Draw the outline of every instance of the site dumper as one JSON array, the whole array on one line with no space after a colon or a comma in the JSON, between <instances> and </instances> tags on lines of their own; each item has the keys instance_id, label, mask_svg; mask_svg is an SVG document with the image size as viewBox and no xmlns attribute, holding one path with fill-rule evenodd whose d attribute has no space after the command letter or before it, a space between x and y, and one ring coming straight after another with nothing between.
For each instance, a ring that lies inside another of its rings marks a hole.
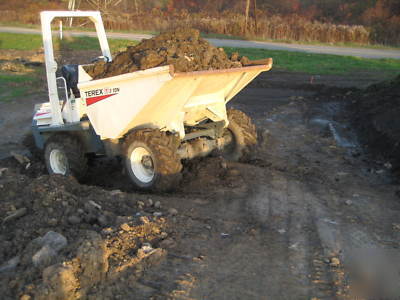
<instances>
[{"instance_id":1,"label":"site dumper","mask_svg":"<svg viewBox=\"0 0 400 300\"><path fill-rule=\"evenodd\" d=\"M172 65L153 68L101 79L93 80L81 65L68 65L61 68L63 76L56 79L57 66L53 54L50 24L55 17L89 17L95 24L103 55L101 59L112 60L99 12L78 12L49 11L41 13L42 27L50 102L36 106L32 127L37 147L43 149L47 168L50 174L73 175L79 179L85 176L88 154L105 155L112 157L122 157L128 175L138 189L165 191L175 188L181 176L182 160L210 154L213 150L219 150L224 157L231 160L238 160L248 153L257 141L256 129L250 118L241 111L226 108L226 104L261 72L270 70L273 61L268 59L266 64L231 69L200 71L183 73L175 72ZM62 85L64 89L57 88L57 82Z\"/></svg>"}]
</instances>

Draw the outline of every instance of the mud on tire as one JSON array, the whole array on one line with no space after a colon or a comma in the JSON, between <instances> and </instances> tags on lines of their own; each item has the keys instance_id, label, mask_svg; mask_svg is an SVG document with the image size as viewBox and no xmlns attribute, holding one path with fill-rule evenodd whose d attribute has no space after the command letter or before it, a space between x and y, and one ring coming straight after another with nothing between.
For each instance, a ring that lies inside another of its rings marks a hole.
<instances>
[{"instance_id":1,"label":"mud on tire","mask_svg":"<svg viewBox=\"0 0 400 300\"><path fill-rule=\"evenodd\" d=\"M125 167L130 178L137 188L144 190L151 190L161 192L169 191L176 188L181 178L181 173L182 167L181 160L177 153L180 142L179 138L173 135L154 129L144 129L130 133L126 138L123 145L124 161ZM145 158L147 162L142 162ZM139 163L140 157L143 157Z\"/></svg>"},{"instance_id":2,"label":"mud on tire","mask_svg":"<svg viewBox=\"0 0 400 300\"><path fill-rule=\"evenodd\" d=\"M227 114L229 122L229 125L225 133L231 135L232 141L224 150L223 155L226 159L234 161L245 160L249 159L249 157L254 148L257 143L257 133L256 128L252 121L250 117L243 112L239 110L235 109L228 109Z\"/></svg>"},{"instance_id":3,"label":"mud on tire","mask_svg":"<svg viewBox=\"0 0 400 300\"><path fill-rule=\"evenodd\" d=\"M49 174L60 174L68 176L73 175L77 180L82 180L85 176L87 172L88 166L87 162L87 158L85 154L84 148L82 144L78 138L67 134L55 134L48 139L45 146L44 157L46 166ZM60 153L65 156L66 162L65 168L65 172L58 172L54 167L54 158L52 159L50 157L56 153Z\"/></svg>"}]
</instances>

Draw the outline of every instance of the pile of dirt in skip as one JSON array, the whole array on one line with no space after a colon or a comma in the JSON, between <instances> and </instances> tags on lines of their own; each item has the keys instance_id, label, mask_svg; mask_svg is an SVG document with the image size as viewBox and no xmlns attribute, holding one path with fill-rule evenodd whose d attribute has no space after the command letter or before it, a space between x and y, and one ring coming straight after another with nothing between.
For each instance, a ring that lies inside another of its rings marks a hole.
<instances>
[{"instance_id":1,"label":"pile of dirt in skip","mask_svg":"<svg viewBox=\"0 0 400 300\"><path fill-rule=\"evenodd\" d=\"M167 221L177 212L164 208L161 197L125 193L118 190L107 191L97 187L81 185L72 177L42 175L34 178L27 176L25 166L18 168L5 165L3 161L0 165L0 215L2 220L0 234L0 288L3 299L110 299L118 297L125 299L133 297L146 298L147 290L142 288L138 282L146 268L159 263L165 258L167 249L174 243L173 232ZM124 284L131 288L123 288Z\"/></svg>"},{"instance_id":2,"label":"pile of dirt in skip","mask_svg":"<svg viewBox=\"0 0 400 300\"><path fill-rule=\"evenodd\" d=\"M93 79L99 79L151 68L159 66L173 65L176 72L185 72L216 69L223 69L241 67L252 63L247 57L239 57L238 53L233 53L229 59L223 48L217 48L209 44L209 42L200 37L200 32L195 29L176 29L176 30L163 33L150 39L144 40L138 45L128 47L126 51L121 52L117 54L112 62L108 63L100 61L91 66L84 68Z\"/></svg>"},{"instance_id":3,"label":"pile of dirt in skip","mask_svg":"<svg viewBox=\"0 0 400 300\"><path fill-rule=\"evenodd\" d=\"M360 134L361 142L366 145L371 152L386 162L389 162L388 167L392 166L394 172L400 174L400 82L400 75L392 80L372 85L362 91L357 93L356 100L352 105L352 109L355 113L354 124Z\"/></svg>"}]
</instances>

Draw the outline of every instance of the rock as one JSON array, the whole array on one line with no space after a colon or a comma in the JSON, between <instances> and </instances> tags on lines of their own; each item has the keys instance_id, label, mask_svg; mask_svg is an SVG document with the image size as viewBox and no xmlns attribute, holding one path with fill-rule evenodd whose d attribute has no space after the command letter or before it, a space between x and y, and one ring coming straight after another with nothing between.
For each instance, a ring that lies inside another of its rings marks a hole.
<instances>
[{"instance_id":1,"label":"rock","mask_svg":"<svg viewBox=\"0 0 400 300\"><path fill-rule=\"evenodd\" d=\"M68 222L73 225L77 225L81 223L81 218L75 215L71 215L73 216L68 217Z\"/></svg>"},{"instance_id":2,"label":"rock","mask_svg":"<svg viewBox=\"0 0 400 300\"><path fill-rule=\"evenodd\" d=\"M108 218L104 215L100 215L97 219L98 223L102 226L104 226L102 227L108 226L109 222L108 223Z\"/></svg>"},{"instance_id":3,"label":"rock","mask_svg":"<svg viewBox=\"0 0 400 300\"><path fill-rule=\"evenodd\" d=\"M99 210L103 209L102 208L101 206L92 200L91 199L88 203Z\"/></svg>"},{"instance_id":4,"label":"rock","mask_svg":"<svg viewBox=\"0 0 400 300\"><path fill-rule=\"evenodd\" d=\"M227 169L227 165L226 161L221 161L220 166L221 164L221 168L226 169Z\"/></svg>"},{"instance_id":5,"label":"rock","mask_svg":"<svg viewBox=\"0 0 400 300\"><path fill-rule=\"evenodd\" d=\"M346 200L345 203L345 204L350 206L351 205L354 203L350 200Z\"/></svg>"},{"instance_id":6,"label":"rock","mask_svg":"<svg viewBox=\"0 0 400 300\"><path fill-rule=\"evenodd\" d=\"M13 151L12 150L10 154L19 162L19 163L24 165L30 162L30 160L27 156L17 153Z\"/></svg>"},{"instance_id":7,"label":"rock","mask_svg":"<svg viewBox=\"0 0 400 300\"><path fill-rule=\"evenodd\" d=\"M133 220L133 217L131 216L117 216L115 221L116 223L116 225L121 225L121 224L129 222Z\"/></svg>"},{"instance_id":8,"label":"rock","mask_svg":"<svg viewBox=\"0 0 400 300\"><path fill-rule=\"evenodd\" d=\"M3 273L8 272L12 272L17 267L20 262L20 260L19 256L16 256L6 262L0 266L0 274Z\"/></svg>"},{"instance_id":9,"label":"rock","mask_svg":"<svg viewBox=\"0 0 400 300\"><path fill-rule=\"evenodd\" d=\"M55 218L51 218L46 222L51 226L56 226L58 224L58 220Z\"/></svg>"},{"instance_id":10,"label":"rock","mask_svg":"<svg viewBox=\"0 0 400 300\"><path fill-rule=\"evenodd\" d=\"M142 209L145 205L146 204L142 201L137 201L137 207L138 205L139 209Z\"/></svg>"},{"instance_id":11,"label":"rock","mask_svg":"<svg viewBox=\"0 0 400 300\"><path fill-rule=\"evenodd\" d=\"M158 217L162 216L162 212L155 212L154 211L153 216Z\"/></svg>"},{"instance_id":12,"label":"rock","mask_svg":"<svg viewBox=\"0 0 400 300\"><path fill-rule=\"evenodd\" d=\"M178 213L177 209L173 208L170 208L168 211L169 214L173 216L178 214Z\"/></svg>"},{"instance_id":13,"label":"rock","mask_svg":"<svg viewBox=\"0 0 400 300\"><path fill-rule=\"evenodd\" d=\"M237 169L232 169L228 170L228 175L232 176L236 176L240 175L240 171Z\"/></svg>"},{"instance_id":14,"label":"rock","mask_svg":"<svg viewBox=\"0 0 400 300\"><path fill-rule=\"evenodd\" d=\"M72 266L58 264L47 267L42 274L44 284L39 288L35 291L34 299L42 300L47 299L74 299L75 293L79 286L79 282L75 275L74 271Z\"/></svg>"},{"instance_id":15,"label":"rock","mask_svg":"<svg viewBox=\"0 0 400 300\"><path fill-rule=\"evenodd\" d=\"M45 245L38 251L32 256L32 263L37 267L45 267L51 265L54 261L55 257L57 256L57 252L49 246Z\"/></svg>"},{"instance_id":16,"label":"rock","mask_svg":"<svg viewBox=\"0 0 400 300\"><path fill-rule=\"evenodd\" d=\"M140 217L140 220L142 224L149 224L150 222L150 221L147 216L144 216Z\"/></svg>"},{"instance_id":17,"label":"rock","mask_svg":"<svg viewBox=\"0 0 400 300\"><path fill-rule=\"evenodd\" d=\"M384 165L384 167L388 169L392 169L393 166L392 165L390 162L386 162ZM0 171L0 177L1 175L1 169Z\"/></svg>"},{"instance_id":18,"label":"rock","mask_svg":"<svg viewBox=\"0 0 400 300\"><path fill-rule=\"evenodd\" d=\"M150 197L147 201L147 206L149 207L153 206L154 203L152 199Z\"/></svg>"},{"instance_id":19,"label":"rock","mask_svg":"<svg viewBox=\"0 0 400 300\"><path fill-rule=\"evenodd\" d=\"M77 257L80 263L80 267L82 271L80 275L80 283L82 287L90 287L94 285L98 282L104 279L109 267L108 261L108 257L109 253L107 250L105 242L98 233L92 231L86 232L86 236L85 240L78 249L77 253Z\"/></svg>"},{"instance_id":20,"label":"rock","mask_svg":"<svg viewBox=\"0 0 400 300\"><path fill-rule=\"evenodd\" d=\"M50 247L57 252L64 248L67 244L67 239L62 235L56 232L50 231L49 231L42 237L38 239L39 244L43 246L48 246Z\"/></svg>"},{"instance_id":21,"label":"rock","mask_svg":"<svg viewBox=\"0 0 400 300\"><path fill-rule=\"evenodd\" d=\"M104 228L102 231L103 234L110 234L114 232L114 229L110 227L106 227L108 228Z\"/></svg>"},{"instance_id":22,"label":"rock","mask_svg":"<svg viewBox=\"0 0 400 300\"><path fill-rule=\"evenodd\" d=\"M7 168L0 168L0 176L4 175L2 174L4 173L9 169Z\"/></svg>"},{"instance_id":23,"label":"rock","mask_svg":"<svg viewBox=\"0 0 400 300\"><path fill-rule=\"evenodd\" d=\"M21 217L25 215L26 215L27 211L28 210L24 207L13 212L9 215L3 219L3 224L4 224L13 220Z\"/></svg>"},{"instance_id":24,"label":"rock","mask_svg":"<svg viewBox=\"0 0 400 300\"><path fill-rule=\"evenodd\" d=\"M161 232L160 237L162 239L163 239L167 238L168 234L165 232Z\"/></svg>"},{"instance_id":25,"label":"rock","mask_svg":"<svg viewBox=\"0 0 400 300\"><path fill-rule=\"evenodd\" d=\"M161 208L161 202L160 201L156 201L154 204L154 208L159 209Z\"/></svg>"},{"instance_id":26,"label":"rock","mask_svg":"<svg viewBox=\"0 0 400 300\"><path fill-rule=\"evenodd\" d=\"M117 189L118 190L112 190L110 193L111 196L115 196L119 195L123 193L122 191Z\"/></svg>"},{"instance_id":27,"label":"rock","mask_svg":"<svg viewBox=\"0 0 400 300\"><path fill-rule=\"evenodd\" d=\"M143 243L142 247L138 250L141 251L145 254L148 254L152 252L153 250L154 252L154 248L153 248L150 243Z\"/></svg>"},{"instance_id":28,"label":"rock","mask_svg":"<svg viewBox=\"0 0 400 300\"><path fill-rule=\"evenodd\" d=\"M205 199L197 198L192 201L195 203L201 205L205 205L209 204L209 200Z\"/></svg>"},{"instance_id":29,"label":"rock","mask_svg":"<svg viewBox=\"0 0 400 300\"><path fill-rule=\"evenodd\" d=\"M129 224L125 223L124 223L120 225L120 228L125 231L131 231L132 229L131 225L130 227Z\"/></svg>"},{"instance_id":30,"label":"rock","mask_svg":"<svg viewBox=\"0 0 400 300\"><path fill-rule=\"evenodd\" d=\"M331 258L330 262L330 266L333 267L339 267L340 265L340 260L338 258L334 257L332 258Z\"/></svg>"}]
</instances>

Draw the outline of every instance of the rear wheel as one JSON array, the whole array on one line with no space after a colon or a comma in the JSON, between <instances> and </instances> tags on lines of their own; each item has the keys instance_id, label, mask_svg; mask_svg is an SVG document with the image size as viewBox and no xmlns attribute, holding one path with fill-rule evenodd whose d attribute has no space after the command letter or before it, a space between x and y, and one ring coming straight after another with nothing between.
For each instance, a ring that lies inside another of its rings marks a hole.
<instances>
[{"instance_id":1,"label":"rear wheel","mask_svg":"<svg viewBox=\"0 0 400 300\"><path fill-rule=\"evenodd\" d=\"M133 183L141 190L154 190L162 192L174 189L178 184L181 178L181 174L182 166L180 158L177 153L180 142L178 138L165 132L152 129L146 129L133 132L126 137L124 144L124 149L125 167Z\"/></svg>"},{"instance_id":2,"label":"rear wheel","mask_svg":"<svg viewBox=\"0 0 400 300\"><path fill-rule=\"evenodd\" d=\"M87 158L82 144L78 138L65 134L57 134L51 137L50 137L45 146L45 154L44 152L46 166L49 174L57 174L69 176L71 175L75 177L79 180L83 179L87 172Z\"/></svg>"},{"instance_id":3,"label":"rear wheel","mask_svg":"<svg viewBox=\"0 0 400 300\"><path fill-rule=\"evenodd\" d=\"M257 143L257 135L256 128L252 121L250 117L243 112L239 110L233 109L228 109L227 113L229 124L224 133L224 138L230 142L224 147L223 155L226 159L234 161L244 160L248 159L255 146Z\"/></svg>"}]
</instances>

